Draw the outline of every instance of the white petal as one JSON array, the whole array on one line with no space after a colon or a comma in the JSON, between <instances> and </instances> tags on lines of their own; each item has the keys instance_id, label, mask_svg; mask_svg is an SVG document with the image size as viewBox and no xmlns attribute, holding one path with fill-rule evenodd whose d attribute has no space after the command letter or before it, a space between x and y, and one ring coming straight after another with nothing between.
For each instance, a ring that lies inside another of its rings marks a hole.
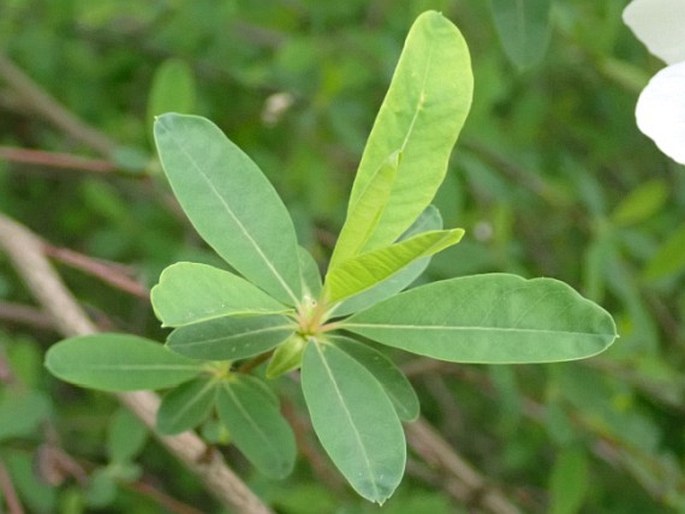
<instances>
[{"instance_id":1,"label":"white petal","mask_svg":"<svg viewBox=\"0 0 685 514\"><path fill-rule=\"evenodd\" d=\"M680 62L685 60L685 0L634 0L623 10L623 20L631 29L637 38L645 44L651 53L663 60L668 64Z\"/></svg>"},{"instance_id":2,"label":"white petal","mask_svg":"<svg viewBox=\"0 0 685 514\"><path fill-rule=\"evenodd\" d=\"M685 61L664 68L652 78L639 97L636 108L637 125L642 132L654 140L659 149L678 163L685 164Z\"/></svg>"}]
</instances>

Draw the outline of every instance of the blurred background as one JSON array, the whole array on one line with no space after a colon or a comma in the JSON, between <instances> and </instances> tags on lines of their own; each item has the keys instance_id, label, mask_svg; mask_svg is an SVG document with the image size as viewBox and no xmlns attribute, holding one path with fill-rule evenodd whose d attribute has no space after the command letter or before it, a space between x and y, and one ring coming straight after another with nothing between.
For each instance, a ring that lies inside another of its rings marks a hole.
<instances>
[{"instance_id":1,"label":"blurred background","mask_svg":"<svg viewBox=\"0 0 685 514\"><path fill-rule=\"evenodd\" d=\"M295 220L300 241L325 265L342 222L357 164L411 22L425 9L439 9L461 29L470 47L475 78L474 104L436 200L448 227L466 228L464 241L434 258L422 281L490 271L554 277L567 282L614 314L621 338L602 356L578 363L494 367L438 364L393 352L420 393L423 415L461 457L524 513L685 513L684 453L685 169L668 160L635 126L634 107L639 91L663 63L650 55L620 20L625 0L529 0L520 26L514 3L503 0L351 0L327 3L311 0L98 0L1 0L0 5L0 212L37 232L70 288L101 328L164 338L145 296L164 267L181 259L223 265L197 236L174 203L154 155L150 128L154 115L169 111L196 113L212 119L259 164L280 193ZM105 394L78 390L56 381L42 368L42 354L59 337L18 278L9 259L0 253L0 461L28 512L140 512L222 512L200 485ZM495 512L482 505L476 493L466 501L455 492L448 476L411 451L406 478L395 496L382 508L365 503L343 486L312 435L297 394L285 385L307 444L294 475L282 483L266 481L229 451L230 460L254 489L282 513L410 513ZM45 447L60 450L63 460L45 457ZM215 426L204 431L209 440L221 440ZM47 481L45 466L57 468Z\"/></svg>"}]
</instances>

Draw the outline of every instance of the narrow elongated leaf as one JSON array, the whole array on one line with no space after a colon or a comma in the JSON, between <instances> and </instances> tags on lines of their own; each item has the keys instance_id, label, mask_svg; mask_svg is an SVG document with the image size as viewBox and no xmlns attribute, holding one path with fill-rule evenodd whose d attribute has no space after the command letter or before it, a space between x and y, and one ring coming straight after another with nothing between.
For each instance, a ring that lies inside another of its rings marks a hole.
<instances>
[{"instance_id":1,"label":"narrow elongated leaf","mask_svg":"<svg viewBox=\"0 0 685 514\"><path fill-rule=\"evenodd\" d=\"M110 461L122 465L132 463L144 448L150 434L148 427L130 410L122 406L114 414L109 420L107 427L106 442L107 453Z\"/></svg>"},{"instance_id":2,"label":"narrow elongated leaf","mask_svg":"<svg viewBox=\"0 0 685 514\"><path fill-rule=\"evenodd\" d=\"M192 70L185 62L171 57L159 65L155 71L153 79L147 106L147 114L148 128L152 128L155 116L171 111L186 113L194 111L195 97L195 82Z\"/></svg>"},{"instance_id":3,"label":"narrow elongated leaf","mask_svg":"<svg viewBox=\"0 0 685 514\"><path fill-rule=\"evenodd\" d=\"M335 302L367 290L386 279L418 259L432 255L459 242L465 232L461 229L451 229L453 230L434 231L421 234L387 247L379 248L350 259L331 269L327 275L324 288L325 292L324 296L331 302Z\"/></svg>"},{"instance_id":4,"label":"narrow elongated leaf","mask_svg":"<svg viewBox=\"0 0 685 514\"><path fill-rule=\"evenodd\" d=\"M320 295L322 288L322 280L320 271L317 263L313 256L303 247L299 247L300 266L302 273L302 285L303 295L308 295L312 298L316 298Z\"/></svg>"},{"instance_id":5,"label":"narrow elongated leaf","mask_svg":"<svg viewBox=\"0 0 685 514\"><path fill-rule=\"evenodd\" d=\"M287 311L286 307L243 278L226 271L208 265L185 262L179 262L168 267L162 272L159 282L151 291L151 301L156 314L164 326L177 327L225 316L236 315L279 313Z\"/></svg>"},{"instance_id":6,"label":"narrow elongated leaf","mask_svg":"<svg viewBox=\"0 0 685 514\"><path fill-rule=\"evenodd\" d=\"M685 224L680 224L672 233L659 248L648 262L644 271L644 276L648 279L657 279L681 272L685 269Z\"/></svg>"},{"instance_id":7,"label":"narrow elongated leaf","mask_svg":"<svg viewBox=\"0 0 685 514\"><path fill-rule=\"evenodd\" d=\"M281 301L292 304L300 298L300 273L296 237L292 221L277 193L254 162L224 135L217 126L205 118L170 113L159 117L155 123L155 138L161 162L177 199L200 235L223 258L248 279Z\"/></svg>"},{"instance_id":8,"label":"narrow elongated leaf","mask_svg":"<svg viewBox=\"0 0 685 514\"><path fill-rule=\"evenodd\" d=\"M220 360L235 360L253 356L271 349L288 338L294 331L294 326L290 320L284 316L278 315L267 315L263 316L231 317L220 318L178 328L169 335L167 345L175 352L197 359Z\"/></svg>"},{"instance_id":9,"label":"narrow elongated leaf","mask_svg":"<svg viewBox=\"0 0 685 514\"><path fill-rule=\"evenodd\" d=\"M214 404L216 395L217 383L215 379L208 377L201 377L180 385L169 392L163 397L157 414L156 425L158 430L163 434L175 434L195 428L208 417Z\"/></svg>"},{"instance_id":10,"label":"narrow elongated leaf","mask_svg":"<svg viewBox=\"0 0 685 514\"><path fill-rule=\"evenodd\" d=\"M590 474L588 470L588 460L584 450L580 448L569 447L559 452L549 478L550 507L549 510L550 514L576 514L582 507L590 488Z\"/></svg>"},{"instance_id":11,"label":"narrow elongated leaf","mask_svg":"<svg viewBox=\"0 0 685 514\"><path fill-rule=\"evenodd\" d=\"M406 448L403 431L396 412L384 389L369 371L346 353L335 346L312 341L308 344L303 358L302 377L303 391L314 429L321 443L333 461L355 490L364 497L381 505L393 492L403 476L406 457Z\"/></svg>"},{"instance_id":12,"label":"narrow elongated leaf","mask_svg":"<svg viewBox=\"0 0 685 514\"><path fill-rule=\"evenodd\" d=\"M296 455L295 439L290 427L279 411L278 404L269 399L264 385L253 377L243 375L222 383L217 396L217 406L220 419L229 431L233 442L254 466L267 476L274 478L284 478L292 471Z\"/></svg>"},{"instance_id":13,"label":"narrow elongated leaf","mask_svg":"<svg viewBox=\"0 0 685 514\"><path fill-rule=\"evenodd\" d=\"M518 68L522 70L531 67L541 60L546 51L550 34L550 22L551 0L491 0L491 6L496 28L507 57Z\"/></svg>"},{"instance_id":14,"label":"narrow elongated leaf","mask_svg":"<svg viewBox=\"0 0 685 514\"><path fill-rule=\"evenodd\" d=\"M342 316L365 309L377 303L398 293L414 282L423 272L430 263L431 255L417 260L383 281L361 293L355 295L345 300L335 308L335 316ZM417 234L429 231L440 230L444 224L438 208L430 205L401 237L400 241L407 239Z\"/></svg>"},{"instance_id":15,"label":"narrow elongated leaf","mask_svg":"<svg viewBox=\"0 0 685 514\"><path fill-rule=\"evenodd\" d=\"M468 48L458 29L438 12L430 11L419 16L410 30L386 96L375 121L363 154L351 194L349 205L353 207L367 188L375 173L390 154L398 150L402 153L389 201L373 234L366 244L366 250L384 246L395 241L430 203L445 175L449 156L471 105L473 82Z\"/></svg>"},{"instance_id":16,"label":"narrow elongated leaf","mask_svg":"<svg viewBox=\"0 0 685 514\"><path fill-rule=\"evenodd\" d=\"M32 390L15 389L3 386L0 390L0 431L0 442L13 437L25 437L29 436L40 427L41 423L49 416L51 408L50 400L44 393Z\"/></svg>"},{"instance_id":17,"label":"narrow elongated leaf","mask_svg":"<svg viewBox=\"0 0 685 514\"><path fill-rule=\"evenodd\" d=\"M599 306L581 296L567 285L554 279L542 278L530 280L507 274L486 274L442 281L409 290L350 317L343 324L343 328L391 346L415 353L449 361L483 363L521 363L561 361L578 359L596 354L606 349L617 338L615 325L610 315Z\"/></svg>"},{"instance_id":18,"label":"narrow elongated leaf","mask_svg":"<svg viewBox=\"0 0 685 514\"><path fill-rule=\"evenodd\" d=\"M45 364L51 373L62 380L78 385L96 389L112 391L124 391L165 388L177 385L194 377L202 371L204 363L187 358L172 352L162 345L150 340L131 335L107 333L75 337L64 340L52 346L47 352Z\"/></svg>"},{"instance_id":19,"label":"narrow elongated leaf","mask_svg":"<svg viewBox=\"0 0 685 514\"><path fill-rule=\"evenodd\" d=\"M392 402L400 419L404 421L414 421L420 413L419 401L417 395L409 381L399 368L388 358L388 357L367 345L347 337L335 336L330 338L338 347L365 367L379 382Z\"/></svg>"},{"instance_id":20,"label":"narrow elongated leaf","mask_svg":"<svg viewBox=\"0 0 685 514\"><path fill-rule=\"evenodd\" d=\"M364 248L378 226L381 216L389 200L400 160L400 152L394 152L387 160L383 162L367 183L365 189L358 196L355 202L349 204L347 216L335 246L330 265L332 267L363 252Z\"/></svg>"}]
</instances>

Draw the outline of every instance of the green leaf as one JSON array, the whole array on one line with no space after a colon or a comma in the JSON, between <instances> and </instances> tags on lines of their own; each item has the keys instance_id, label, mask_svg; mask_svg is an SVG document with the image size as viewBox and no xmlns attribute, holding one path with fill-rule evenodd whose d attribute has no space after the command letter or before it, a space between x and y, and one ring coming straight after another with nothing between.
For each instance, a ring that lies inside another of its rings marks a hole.
<instances>
[{"instance_id":1,"label":"green leaf","mask_svg":"<svg viewBox=\"0 0 685 514\"><path fill-rule=\"evenodd\" d=\"M451 279L411 289L348 318L340 327L393 347L447 361L481 363L524 363L574 360L594 355L606 349L617 338L615 325L611 316L599 306L581 296L569 286L554 279L542 278L528 280L512 275L495 273Z\"/></svg>"},{"instance_id":2,"label":"green leaf","mask_svg":"<svg viewBox=\"0 0 685 514\"><path fill-rule=\"evenodd\" d=\"M550 493L550 514L576 514L582 507L589 488L589 481L587 457L584 450L580 448L569 448L560 452L554 463L550 477L549 489Z\"/></svg>"},{"instance_id":3,"label":"green leaf","mask_svg":"<svg viewBox=\"0 0 685 514\"><path fill-rule=\"evenodd\" d=\"M423 272L430 263L431 257L429 256L417 260L393 275L370 288L345 300L335 308L334 316L343 316L369 307L400 292L416 280ZM401 237L400 241L405 240L414 235L428 231L441 230L443 223L439 210L431 204Z\"/></svg>"},{"instance_id":4,"label":"green leaf","mask_svg":"<svg viewBox=\"0 0 685 514\"><path fill-rule=\"evenodd\" d=\"M287 317L280 315L265 315L263 316L235 316L219 318L178 328L171 333L167 340L167 346L175 352L197 359L218 360L235 360L253 356L269 350L285 340L293 333L295 328L293 324Z\"/></svg>"},{"instance_id":5,"label":"green leaf","mask_svg":"<svg viewBox=\"0 0 685 514\"><path fill-rule=\"evenodd\" d=\"M161 63L155 71L148 100L147 113L148 127L152 128L155 117L168 112L189 113L193 111L195 102L195 83L193 73L189 66L181 60L171 58Z\"/></svg>"},{"instance_id":6,"label":"green leaf","mask_svg":"<svg viewBox=\"0 0 685 514\"><path fill-rule=\"evenodd\" d=\"M412 421L418 418L420 411L419 399L409 381L399 368L385 355L367 345L347 337L333 336L329 339L339 348L349 355L366 368L379 382L392 402L400 419L404 421Z\"/></svg>"},{"instance_id":7,"label":"green leaf","mask_svg":"<svg viewBox=\"0 0 685 514\"><path fill-rule=\"evenodd\" d=\"M320 295L322 288L322 280L320 271L317 263L313 256L303 247L298 247L299 252L300 266L302 273L302 285L303 293L308 295L312 298L316 298Z\"/></svg>"},{"instance_id":8,"label":"green leaf","mask_svg":"<svg viewBox=\"0 0 685 514\"><path fill-rule=\"evenodd\" d=\"M295 439L290 427L279 411L278 404L263 383L253 377L241 375L222 383L218 391L217 400L218 414L223 424L228 428L233 442L253 465L264 474L272 478L284 478L293 470L296 453Z\"/></svg>"},{"instance_id":9,"label":"green leaf","mask_svg":"<svg viewBox=\"0 0 685 514\"><path fill-rule=\"evenodd\" d=\"M155 313L165 326L177 327L230 315L242 315L280 313L287 311L288 309L252 284L244 279L229 272L208 265L185 262L179 262L168 267L162 272L159 282L151 291L151 300Z\"/></svg>"},{"instance_id":10,"label":"green leaf","mask_svg":"<svg viewBox=\"0 0 685 514\"><path fill-rule=\"evenodd\" d=\"M524 70L535 65L544 57L550 37L550 22L551 0L491 0L491 6L496 29L506 54L510 61L520 70Z\"/></svg>"},{"instance_id":11,"label":"green leaf","mask_svg":"<svg viewBox=\"0 0 685 514\"><path fill-rule=\"evenodd\" d=\"M308 344L304 354L301 379L303 391L315 432L331 459L357 492L366 499L381 504L392 495L403 475L406 457L406 448L403 431L396 412L383 387L368 370L345 352L333 345L313 341Z\"/></svg>"},{"instance_id":12,"label":"green leaf","mask_svg":"<svg viewBox=\"0 0 685 514\"><path fill-rule=\"evenodd\" d=\"M49 399L42 392L31 390L21 390L10 387L3 387L0 391L0 421L0 442L8 438L30 436L50 414L51 406Z\"/></svg>"},{"instance_id":13,"label":"green leaf","mask_svg":"<svg viewBox=\"0 0 685 514\"><path fill-rule=\"evenodd\" d=\"M303 353L306 346L307 342L300 334L293 334L288 340L278 346L274 352L268 364L266 371L266 377L272 379L299 368L301 365Z\"/></svg>"},{"instance_id":14,"label":"green leaf","mask_svg":"<svg viewBox=\"0 0 685 514\"><path fill-rule=\"evenodd\" d=\"M129 462L135 458L145 445L149 433L148 429L139 418L126 408L121 408L116 411L108 426L107 437L107 449L110 461L118 463Z\"/></svg>"},{"instance_id":15,"label":"green leaf","mask_svg":"<svg viewBox=\"0 0 685 514\"><path fill-rule=\"evenodd\" d=\"M445 175L450 154L462 127L471 104L473 83L469 53L466 43L457 28L439 13L430 10L419 16L411 28L390 85L367 142L352 190L349 205L351 210L367 189L376 172L393 152L400 151L402 155L388 203L372 236L366 243L366 250L385 246L395 241L430 203Z\"/></svg>"},{"instance_id":16,"label":"green leaf","mask_svg":"<svg viewBox=\"0 0 685 514\"><path fill-rule=\"evenodd\" d=\"M664 180L658 179L653 179L642 184L629 193L618 205L612 213L611 218L617 225L626 226L644 221L652 217L662 209L668 197L668 188Z\"/></svg>"},{"instance_id":17,"label":"green leaf","mask_svg":"<svg viewBox=\"0 0 685 514\"><path fill-rule=\"evenodd\" d=\"M382 214L389 200L401 156L400 152L393 152L380 166L367 183L365 188L358 196L354 203L350 202L346 219L338 238L329 265L333 267L363 252L364 248L378 226Z\"/></svg>"},{"instance_id":18,"label":"green leaf","mask_svg":"<svg viewBox=\"0 0 685 514\"><path fill-rule=\"evenodd\" d=\"M679 273L685 270L685 224L681 224L677 229L673 231L669 238L663 243L649 261L644 270L644 276L649 280L653 280L665 277Z\"/></svg>"},{"instance_id":19,"label":"green leaf","mask_svg":"<svg viewBox=\"0 0 685 514\"><path fill-rule=\"evenodd\" d=\"M292 220L277 193L254 162L222 133L218 127L208 120L197 116L188 116L171 113L159 117L155 123L155 138L161 162L177 199L200 235L223 258L240 273L280 301L294 305L300 298L300 272L296 237Z\"/></svg>"},{"instance_id":20,"label":"green leaf","mask_svg":"<svg viewBox=\"0 0 685 514\"><path fill-rule=\"evenodd\" d=\"M52 346L46 354L46 366L52 374L63 380L80 386L109 391L126 391L164 388L174 386L192 378L201 372L204 364L171 352L162 345L150 340L131 335L110 333L103 333L76 337L64 340Z\"/></svg>"},{"instance_id":21,"label":"green leaf","mask_svg":"<svg viewBox=\"0 0 685 514\"><path fill-rule=\"evenodd\" d=\"M459 242L465 232L461 229L451 229L424 233L386 247L376 249L348 260L330 270L327 274L324 289L324 297L332 303L365 291L386 279L418 259L432 255Z\"/></svg>"},{"instance_id":22,"label":"green leaf","mask_svg":"<svg viewBox=\"0 0 685 514\"><path fill-rule=\"evenodd\" d=\"M161 434L177 434L194 428L204 421L210 414L215 401L217 385L214 379L207 377L201 377L180 385L167 393L162 399L157 415L156 426Z\"/></svg>"}]
</instances>

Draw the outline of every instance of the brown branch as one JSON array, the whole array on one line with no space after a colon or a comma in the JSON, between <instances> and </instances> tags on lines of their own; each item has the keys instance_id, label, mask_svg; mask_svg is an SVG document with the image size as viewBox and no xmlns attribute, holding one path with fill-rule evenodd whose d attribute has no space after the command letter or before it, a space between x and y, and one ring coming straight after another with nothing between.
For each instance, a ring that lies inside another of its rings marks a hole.
<instances>
[{"instance_id":1,"label":"brown branch","mask_svg":"<svg viewBox=\"0 0 685 514\"><path fill-rule=\"evenodd\" d=\"M157 489L148 483L141 481L128 483L128 482L121 484L123 486L151 499L168 511L175 514L202 514L202 511L179 501Z\"/></svg>"},{"instance_id":2,"label":"brown branch","mask_svg":"<svg viewBox=\"0 0 685 514\"><path fill-rule=\"evenodd\" d=\"M9 302L0 301L0 319L9 322L27 325L43 330L55 330L54 324L52 319L39 309L31 306Z\"/></svg>"},{"instance_id":3,"label":"brown branch","mask_svg":"<svg viewBox=\"0 0 685 514\"><path fill-rule=\"evenodd\" d=\"M137 281L128 276L127 269L119 264L91 257L66 248L62 248L51 245L48 243L43 243L43 252L47 255L65 264L98 278L104 282L132 295L144 299L149 299L149 290Z\"/></svg>"},{"instance_id":4,"label":"brown branch","mask_svg":"<svg viewBox=\"0 0 685 514\"><path fill-rule=\"evenodd\" d=\"M0 459L0 490L5 500L8 510L8 514L24 514L24 511L15 490L8 472L2 461Z\"/></svg>"},{"instance_id":5,"label":"brown branch","mask_svg":"<svg viewBox=\"0 0 685 514\"><path fill-rule=\"evenodd\" d=\"M225 506L245 514L271 514L272 512L226 464L218 451L211 449L192 431L175 436L163 436L154 431L159 399L156 394L145 391L117 394L120 401L137 415L153 432L157 438L172 454L201 479L207 489ZM42 241L27 229L0 213L0 243L32 293L53 319L60 332L66 336L84 335L96 332L95 327L76 302L44 255Z\"/></svg>"},{"instance_id":6,"label":"brown branch","mask_svg":"<svg viewBox=\"0 0 685 514\"><path fill-rule=\"evenodd\" d=\"M40 150L0 146L0 158L7 161L51 167L80 170L99 173L107 173L115 171L117 169L115 165L108 161L99 159L91 159L66 153L55 152L51 152Z\"/></svg>"},{"instance_id":7,"label":"brown branch","mask_svg":"<svg viewBox=\"0 0 685 514\"><path fill-rule=\"evenodd\" d=\"M416 421L406 425L407 439L412 448L422 459L446 473L444 486L447 491L460 502L469 505L476 504L494 514L519 514L519 509L497 490L492 486L454 450L425 419L421 418Z\"/></svg>"},{"instance_id":8,"label":"brown branch","mask_svg":"<svg viewBox=\"0 0 685 514\"><path fill-rule=\"evenodd\" d=\"M38 114L76 140L90 147L105 157L110 157L118 145L109 137L84 122L64 107L10 60L7 56L0 52L0 76L14 92L34 113Z\"/></svg>"}]
</instances>

